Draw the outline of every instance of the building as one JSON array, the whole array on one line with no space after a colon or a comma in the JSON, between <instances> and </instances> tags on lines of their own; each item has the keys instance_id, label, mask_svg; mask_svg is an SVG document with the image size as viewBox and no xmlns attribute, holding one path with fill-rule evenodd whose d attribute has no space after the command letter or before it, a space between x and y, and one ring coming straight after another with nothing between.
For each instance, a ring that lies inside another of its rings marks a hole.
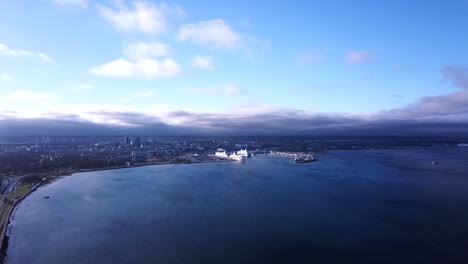
<instances>
[{"instance_id":1,"label":"building","mask_svg":"<svg viewBox=\"0 0 468 264\"><path fill-rule=\"evenodd\" d=\"M130 136L126 136L125 139L125 144L126 146L130 146L132 141L132 138Z\"/></svg>"}]
</instances>

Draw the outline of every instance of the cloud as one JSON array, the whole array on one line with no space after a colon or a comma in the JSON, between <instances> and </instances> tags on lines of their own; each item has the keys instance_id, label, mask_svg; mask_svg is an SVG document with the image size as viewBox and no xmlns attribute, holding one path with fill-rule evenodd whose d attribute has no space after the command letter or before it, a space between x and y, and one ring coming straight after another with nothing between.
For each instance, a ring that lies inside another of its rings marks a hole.
<instances>
[{"instance_id":1,"label":"cloud","mask_svg":"<svg viewBox=\"0 0 468 264\"><path fill-rule=\"evenodd\" d=\"M381 112L383 116L394 118L423 119L429 120L440 119L461 118L463 119L468 113L468 91L462 91L444 95L423 97L416 102L405 107Z\"/></svg>"},{"instance_id":2,"label":"cloud","mask_svg":"<svg viewBox=\"0 0 468 264\"><path fill-rule=\"evenodd\" d=\"M91 68L91 73L97 75L113 77L141 77L150 79L163 78L170 78L175 77L180 74L182 70L179 64L174 60L169 58L161 59L157 59L160 57L165 57L171 54L169 45L154 41L151 42L139 42L131 43L124 47L123 54L130 59L129 60L121 58L110 62L103 65Z\"/></svg>"},{"instance_id":3,"label":"cloud","mask_svg":"<svg viewBox=\"0 0 468 264\"><path fill-rule=\"evenodd\" d=\"M151 135L177 135L200 134L200 131L184 127L174 126L159 122L153 119L151 123L149 123L145 126L129 126L109 123L107 124L93 122L82 118L73 116L67 117L43 118L22 118L6 117L2 118L0 114L0 135L10 135L23 136L34 135L65 135L70 136L93 135L126 135L130 134ZM116 117L109 113L108 116L102 115L109 118ZM120 117L125 119L125 116Z\"/></svg>"},{"instance_id":4,"label":"cloud","mask_svg":"<svg viewBox=\"0 0 468 264\"><path fill-rule=\"evenodd\" d=\"M365 51L351 50L353 51L348 51L345 56L345 61L349 64L362 64L367 62L371 59L371 55L369 52Z\"/></svg>"},{"instance_id":5,"label":"cloud","mask_svg":"<svg viewBox=\"0 0 468 264\"><path fill-rule=\"evenodd\" d=\"M39 52L33 52L22 50L15 50L11 49L6 45L2 43L0 43L0 55L18 57L23 57L27 56L36 57L40 59L42 61L48 63L52 63L53 61L49 56L43 53Z\"/></svg>"},{"instance_id":6,"label":"cloud","mask_svg":"<svg viewBox=\"0 0 468 264\"><path fill-rule=\"evenodd\" d=\"M196 55L192 60L191 65L196 68L212 70L214 69L214 64L211 58L211 57L199 55Z\"/></svg>"},{"instance_id":7,"label":"cloud","mask_svg":"<svg viewBox=\"0 0 468 264\"><path fill-rule=\"evenodd\" d=\"M150 42L139 42L131 43L125 47L124 51L124 55L132 59L136 60L146 58L153 58L166 57L171 54L170 49L170 45L162 43L155 41Z\"/></svg>"},{"instance_id":8,"label":"cloud","mask_svg":"<svg viewBox=\"0 0 468 264\"><path fill-rule=\"evenodd\" d=\"M153 59L143 59L133 62L120 58L120 59L112 61L106 64L92 68L90 73L97 75L115 77L142 77L151 79L160 78L171 78L177 76L181 71L181 67L174 60L170 59L159 60Z\"/></svg>"},{"instance_id":9,"label":"cloud","mask_svg":"<svg viewBox=\"0 0 468 264\"><path fill-rule=\"evenodd\" d=\"M0 79L4 80L5 81L11 81L13 79L10 75L4 74L0 74Z\"/></svg>"},{"instance_id":10,"label":"cloud","mask_svg":"<svg viewBox=\"0 0 468 264\"><path fill-rule=\"evenodd\" d=\"M31 56L35 55L31 52L23 50L13 50L11 49L6 45L2 43L0 43L0 55L11 56Z\"/></svg>"},{"instance_id":11,"label":"cloud","mask_svg":"<svg viewBox=\"0 0 468 264\"><path fill-rule=\"evenodd\" d=\"M418 101L403 108L393 109L389 111L382 111L381 113L383 117L417 119L432 120L456 120L458 121L467 119L468 115L468 67L458 66L447 66L442 69L442 74L461 90L453 93L436 96L428 96L420 98Z\"/></svg>"},{"instance_id":12,"label":"cloud","mask_svg":"<svg viewBox=\"0 0 468 264\"><path fill-rule=\"evenodd\" d=\"M231 96L240 94L246 92L246 90L239 87L233 84L224 84L224 85L217 87L211 87L203 88L188 86L182 88L181 90L185 92L196 94L213 95L211 96L218 95Z\"/></svg>"},{"instance_id":13,"label":"cloud","mask_svg":"<svg viewBox=\"0 0 468 264\"><path fill-rule=\"evenodd\" d=\"M89 3L85 0L48 0L52 3L61 6L71 7L74 6L83 8L87 8L88 4Z\"/></svg>"},{"instance_id":14,"label":"cloud","mask_svg":"<svg viewBox=\"0 0 468 264\"><path fill-rule=\"evenodd\" d=\"M22 103L43 102L54 102L61 98L62 97L58 94L54 93L42 92L36 92L28 90L25 90L21 91L16 91L6 94L4 94L0 95L0 102L7 103Z\"/></svg>"},{"instance_id":15,"label":"cloud","mask_svg":"<svg viewBox=\"0 0 468 264\"><path fill-rule=\"evenodd\" d=\"M26 91L19 91L0 95L0 135L14 135L23 134L38 135L42 134L57 135L114 135L131 134L154 135L302 135L367 136L371 135L390 136L465 136L468 132L468 87L466 81L467 71L465 66L448 66L441 69L441 73L460 89L456 92L437 96L424 97L416 102L405 107L382 112L362 114L327 113L288 108L281 108L264 105L243 106L225 110L197 110L186 108L177 108L165 105L141 106L86 104L59 104L59 94ZM228 84L218 87L205 89L186 87L184 91L204 94L229 96L244 91L235 85ZM29 108L15 107L11 108L12 102L28 103Z\"/></svg>"},{"instance_id":16,"label":"cloud","mask_svg":"<svg viewBox=\"0 0 468 264\"><path fill-rule=\"evenodd\" d=\"M38 55L40 59L44 62L49 63L53 63L54 61L47 55L43 53L39 52L38 54L37 52L37 57Z\"/></svg>"},{"instance_id":17,"label":"cloud","mask_svg":"<svg viewBox=\"0 0 468 264\"><path fill-rule=\"evenodd\" d=\"M155 96L154 92L150 91L145 91L147 92L143 92L137 93L134 95L137 97L151 97Z\"/></svg>"},{"instance_id":18,"label":"cloud","mask_svg":"<svg viewBox=\"0 0 468 264\"><path fill-rule=\"evenodd\" d=\"M182 9L176 6L172 6L164 3L157 4L149 1L133 1L128 7L124 2L119 1L114 9L112 8L101 6L100 10L103 17L113 24L118 29L125 32L136 32L148 34L160 34L166 32L168 24L167 20L168 15L179 14L183 13Z\"/></svg>"},{"instance_id":19,"label":"cloud","mask_svg":"<svg viewBox=\"0 0 468 264\"><path fill-rule=\"evenodd\" d=\"M240 33L237 32L222 19L216 19L212 20L199 22L195 24L186 24L181 27L177 36L177 41L190 41L197 44L203 44L212 46L217 48L228 49L234 49L240 47L242 43L243 37Z\"/></svg>"},{"instance_id":20,"label":"cloud","mask_svg":"<svg viewBox=\"0 0 468 264\"><path fill-rule=\"evenodd\" d=\"M369 116L338 113L318 113L310 111L264 106L257 106L241 107L224 111L200 111L157 106L138 110L126 109L121 106L77 105L61 105L62 112L54 112L51 107L45 116L31 117L21 117L21 113L7 112L0 112L0 135L16 135L20 134L37 135L45 134L52 135L117 135L130 134L153 135L297 135L343 136L376 135L400 136L417 135L428 136L466 135L468 128L466 121L440 120L397 119L385 117L378 115Z\"/></svg>"}]
</instances>

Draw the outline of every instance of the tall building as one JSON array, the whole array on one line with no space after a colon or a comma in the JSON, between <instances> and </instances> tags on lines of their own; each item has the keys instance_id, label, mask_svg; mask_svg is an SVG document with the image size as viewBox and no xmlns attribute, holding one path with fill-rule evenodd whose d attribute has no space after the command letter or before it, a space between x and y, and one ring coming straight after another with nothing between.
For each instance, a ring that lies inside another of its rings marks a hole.
<instances>
[{"instance_id":1,"label":"tall building","mask_svg":"<svg viewBox=\"0 0 468 264\"><path fill-rule=\"evenodd\" d=\"M139 148L141 147L141 139L138 135L136 138L135 146Z\"/></svg>"},{"instance_id":2,"label":"tall building","mask_svg":"<svg viewBox=\"0 0 468 264\"><path fill-rule=\"evenodd\" d=\"M126 146L130 146L132 141L132 138L130 136L126 136L125 139L125 144Z\"/></svg>"}]
</instances>

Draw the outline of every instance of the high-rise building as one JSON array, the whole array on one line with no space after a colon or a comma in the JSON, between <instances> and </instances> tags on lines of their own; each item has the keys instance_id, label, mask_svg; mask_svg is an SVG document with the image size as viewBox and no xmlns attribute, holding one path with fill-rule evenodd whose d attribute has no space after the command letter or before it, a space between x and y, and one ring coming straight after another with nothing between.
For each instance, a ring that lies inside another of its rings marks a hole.
<instances>
[{"instance_id":1,"label":"high-rise building","mask_svg":"<svg viewBox=\"0 0 468 264\"><path fill-rule=\"evenodd\" d=\"M139 148L140 146L141 148L141 139L138 135L136 138L135 146Z\"/></svg>"},{"instance_id":2,"label":"high-rise building","mask_svg":"<svg viewBox=\"0 0 468 264\"><path fill-rule=\"evenodd\" d=\"M125 139L125 144L126 146L130 146L132 141L132 138L130 136L126 136Z\"/></svg>"}]
</instances>

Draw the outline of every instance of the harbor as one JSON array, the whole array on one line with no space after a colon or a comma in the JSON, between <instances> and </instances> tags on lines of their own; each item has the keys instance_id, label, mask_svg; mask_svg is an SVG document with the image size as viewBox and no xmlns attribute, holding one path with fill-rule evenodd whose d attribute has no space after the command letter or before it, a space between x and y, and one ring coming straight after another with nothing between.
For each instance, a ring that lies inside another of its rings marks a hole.
<instances>
[{"instance_id":1,"label":"harbor","mask_svg":"<svg viewBox=\"0 0 468 264\"><path fill-rule=\"evenodd\" d=\"M287 157L293 158L295 163L307 163L316 161L316 159L313 155L309 153L299 152L285 152L271 151L271 155Z\"/></svg>"}]
</instances>

